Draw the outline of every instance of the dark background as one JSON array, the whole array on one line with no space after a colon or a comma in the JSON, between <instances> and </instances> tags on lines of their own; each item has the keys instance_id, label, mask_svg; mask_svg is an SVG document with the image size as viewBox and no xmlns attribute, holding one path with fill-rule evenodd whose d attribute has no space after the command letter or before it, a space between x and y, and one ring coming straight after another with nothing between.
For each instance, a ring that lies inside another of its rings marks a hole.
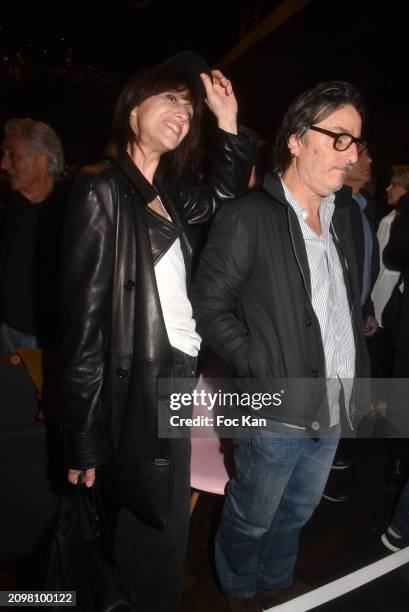
<instances>
[{"instance_id":1,"label":"dark background","mask_svg":"<svg viewBox=\"0 0 409 612\"><path fill-rule=\"evenodd\" d=\"M59 3L43 2L2 6L0 17L0 123L12 116L30 116L50 122L62 137L68 164L81 164L96 161L104 144L109 140L112 109L116 97L125 80L138 69L154 65L176 52L189 48L202 54L213 67L265 17L283 1L277 0L221 0L215 2L152 0L117 0L110 4L85 0ZM362 89L368 107L368 116L364 132L369 141L380 195L388 182L390 163L409 163L409 137L408 36L406 2L395 0L385 3L366 0L313 0L309 5L223 69L233 81L240 105L240 121L256 130L264 137L273 138L283 113L291 100L296 94L322 80L338 78L351 81Z\"/></svg>"}]
</instances>

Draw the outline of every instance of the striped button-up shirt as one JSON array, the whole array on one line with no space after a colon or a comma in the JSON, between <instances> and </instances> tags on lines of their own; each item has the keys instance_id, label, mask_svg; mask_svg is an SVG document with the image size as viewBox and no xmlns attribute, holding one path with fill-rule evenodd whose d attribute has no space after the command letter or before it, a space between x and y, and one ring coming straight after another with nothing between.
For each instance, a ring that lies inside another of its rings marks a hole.
<instances>
[{"instance_id":1,"label":"striped button-up shirt","mask_svg":"<svg viewBox=\"0 0 409 612\"><path fill-rule=\"evenodd\" d=\"M311 295L312 305L320 326L325 358L327 385L331 427L339 423L339 394L342 384L346 406L348 407L355 371L355 346L351 318L342 268L330 231L331 221L334 209L334 193L322 199L319 211L322 235L317 235L306 222L308 214L300 205L282 180L286 200L295 212L297 216L305 243L311 279Z\"/></svg>"}]
</instances>

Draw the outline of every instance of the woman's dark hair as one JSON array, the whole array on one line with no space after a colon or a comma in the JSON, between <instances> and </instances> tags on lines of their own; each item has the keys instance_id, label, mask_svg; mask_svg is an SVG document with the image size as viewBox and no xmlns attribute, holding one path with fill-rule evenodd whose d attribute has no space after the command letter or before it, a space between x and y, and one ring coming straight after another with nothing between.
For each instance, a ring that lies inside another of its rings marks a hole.
<instances>
[{"instance_id":1,"label":"woman's dark hair","mask_svg":"<svg viewBox=\"0 0 409 612\"><path fill-rule=\"evenodd\" d=\"M203 94L200 90L201 83L197 83L187 75L164 68L160 67L138 73L130 80L118 98L114 112L113 125L113 135L115 143L120 149L125 149L129 146L134 147L138 142L138 138L133 131L130 124L130 118L131 112L148 98L166 91L175 92L187 91L187 98L192 105L193 113L188 133L181 143L175 150L165 154L167 166L178 175L192 157L199 143L201 118L203 106Z\"/></svg>"},{"instance_id":2,"label":"woman's dark hair","mask_svg":"<svg viewBox=\"0 0 409 612\"><path fill-rule=\"evenodd\" d=\"M340 107L348 104L353 106L363 118L364 114L364 107L362 98L358 89L349 83L341 81L330 81L319 84L312 89L302 93L292 102L285 115L275 142L274 155L274 169L278 172L284 172L290 164L292 157L288 145L288 141L291 135L303 136L311 126L323 120Z\"/></svg>"},{"instance_id":3,"label":"woman's dark hair","mask_svg":"<svg viewBox=\"0 0 409 612\"><path fill-rule=\"evenodd\" d=\"M407 164L405 165L395 165L391 166L392 175L391 182L393 181L397 183L404 189L409 192L409 165Z\"/></svg>"}]
</instances>

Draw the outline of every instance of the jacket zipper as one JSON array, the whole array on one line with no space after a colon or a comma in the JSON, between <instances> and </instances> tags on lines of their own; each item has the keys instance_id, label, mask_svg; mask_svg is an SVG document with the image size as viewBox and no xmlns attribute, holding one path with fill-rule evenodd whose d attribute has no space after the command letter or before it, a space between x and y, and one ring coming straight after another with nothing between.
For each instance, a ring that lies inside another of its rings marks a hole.
<instances>
[{"instance_id":1,"label":"jacket zipper","mask_svg":"<svg viewBox=\"0 0 409 612\"><path fill-rule=\"evenodd\" d=\"M296 249L295 244L294 238L291 225L290 210L291 209L287 208L287 213L290 232L291 239L296 260L302 276L303 280L304 287L309 298L311 305L312 309L313 308L312 301L312 297L307 286L306 279L305 280L304 272L298 257Z\"/></svg>"}]
</instances>

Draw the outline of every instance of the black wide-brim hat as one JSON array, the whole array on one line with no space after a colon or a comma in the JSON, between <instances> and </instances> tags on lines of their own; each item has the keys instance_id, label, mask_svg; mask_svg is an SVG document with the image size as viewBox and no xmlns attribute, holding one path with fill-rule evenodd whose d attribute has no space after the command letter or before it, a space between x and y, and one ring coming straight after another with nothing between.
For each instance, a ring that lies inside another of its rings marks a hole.
<instances>
[{"instance_id":1,"label":"black wide-brim hat","mask_svg":"<svg viewBox=\"0 0 409 612\"><path fill-rule=\"evenodd\" d=\"M172 56L159 64L158 68L165 68L189 77L195 84L198 91L202 94L204 99L206 96L206 91L200 76L201 73L206 73L211 79L212 77L211 70L206 60L196 53L192 51L183 51Z\"/></svg>"}]
</instances>

